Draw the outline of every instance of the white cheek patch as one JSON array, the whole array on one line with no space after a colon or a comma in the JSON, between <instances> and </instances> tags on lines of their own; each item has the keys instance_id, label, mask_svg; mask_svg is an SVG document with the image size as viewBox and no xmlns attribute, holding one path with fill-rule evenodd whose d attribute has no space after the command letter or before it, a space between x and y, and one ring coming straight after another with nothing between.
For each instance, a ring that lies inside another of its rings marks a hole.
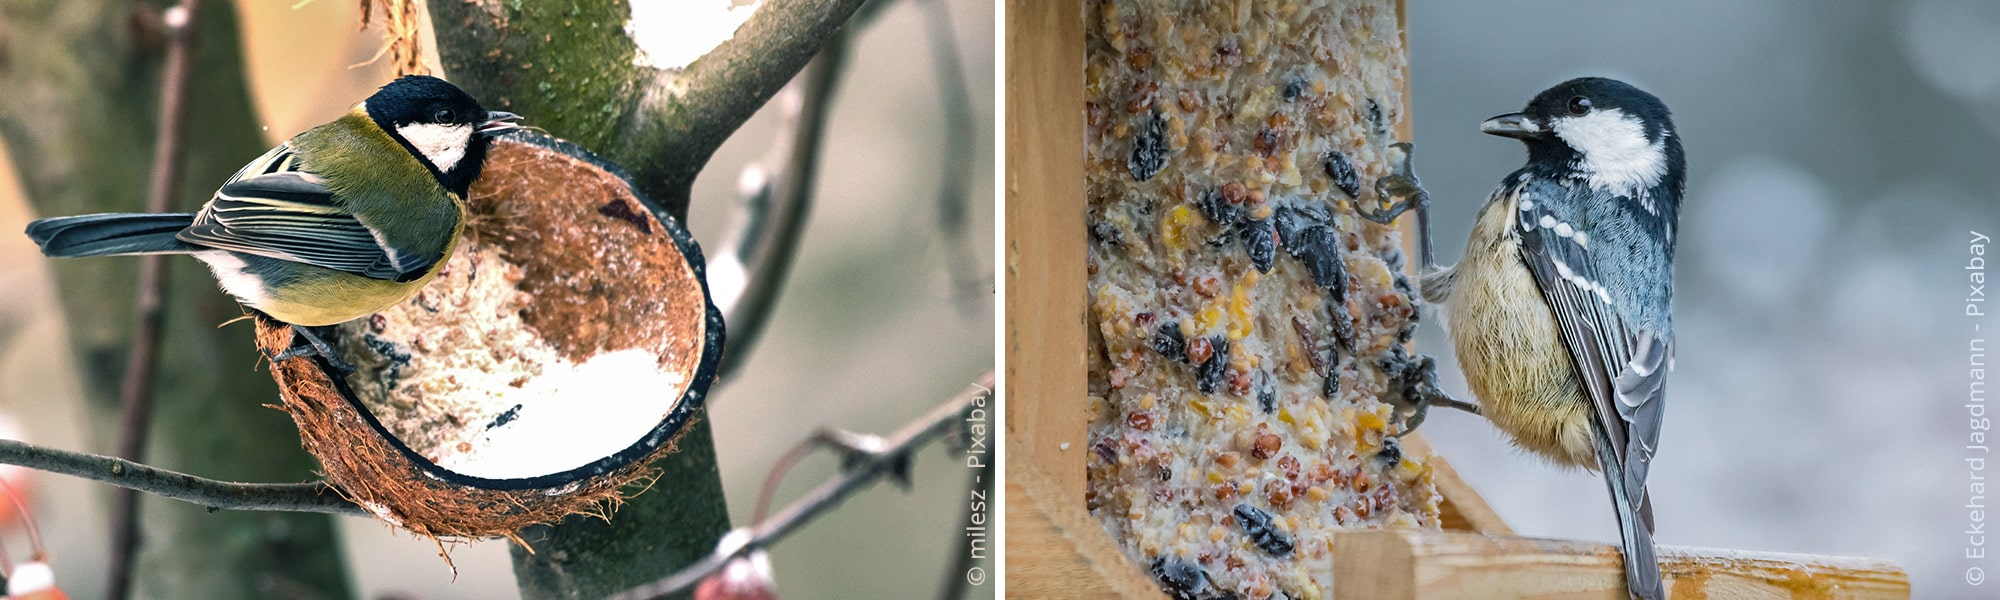
<instances>
[{"instance_id":1,"label":"white cheek patch","mask_svg":"<svg viewBox=\"0 0 2000 600\"><path fill-rule=\"evenodd\" d=\"M398 126L397 132L414 147L436 168L442 172L451 171L465 155L466 149L473 131L470 125L450 125L423 123Z\"/></svg>"},{"instance_id":2,"label":"white cheek patch","mask_svg":"<svg viewBox=\"0 0 2000 600\"><path fill-rule=\"evenodd\" d=\"M1649 141L1639 120L1618 109L1600 109L1583 116L1554 119L1552 129L1561 139L1581 156L1578 166L1595 190L1636 197L1659 182L1666 172L1667 164L1665 150L1666 132L1656 141Z\"/></svg>"}]
</instances>

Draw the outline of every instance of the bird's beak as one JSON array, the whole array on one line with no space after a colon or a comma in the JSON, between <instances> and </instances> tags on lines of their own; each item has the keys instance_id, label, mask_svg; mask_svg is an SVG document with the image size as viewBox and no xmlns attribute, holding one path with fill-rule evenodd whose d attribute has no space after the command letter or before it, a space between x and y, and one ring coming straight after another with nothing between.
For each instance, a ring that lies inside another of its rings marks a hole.
<instances>
[{"instance_id":1,"label":"bird's beak","mask_svg":"<svg viewBox=\"0 0 2000 600\"><path fill-rule=\"evenodd\" d=\"M1546 131L1545 127L1533 119L1522 113L1513 113L1494 117L1482 122L1480 128L1483 133L1499 136L1520 139L1529 139L1539 137Z\"/></svg>"},{"instance_id":2,"label":"bird's beak","mask_svg":"<svg viewBox=\"0 0 2000 600\"><path fill-rule=\"evenodd\" d=\"M513 113L502 111L488 111L486 115L486 121L477 128L476 133L491 135L496 135L522 128L511 121L519 120L520 116Z\"/></svg>"}]
</instances>

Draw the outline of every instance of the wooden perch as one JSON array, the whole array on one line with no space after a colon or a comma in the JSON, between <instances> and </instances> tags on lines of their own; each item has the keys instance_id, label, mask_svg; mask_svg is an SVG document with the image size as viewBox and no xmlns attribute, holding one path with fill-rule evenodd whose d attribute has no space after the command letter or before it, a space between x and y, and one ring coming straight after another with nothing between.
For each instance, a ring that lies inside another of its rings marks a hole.
<instances>
[{"instance_id":1,"label":"wooden perch","mask_svg":"<svg viewBox=\"0 0 2000 600\"><path fill-rule=\"evenodd\" d=\"M1596 598L1619 600L1627 597L1618 547L1604 543L1483 535L1471 533L1406 529L1339 533L1334 551L1335 597L1389 600L1473 598ZM1871 558L1806 555L1660 546L1661 570L1671 598L1806 598L1895 599L1910 597L1908 575L1897 565Z\"/></svg>"},{"instance_id":2,"label":"wooden perch","mask_svg":"<svg viewBox=\"0 0 2000 600\"><path fill-rule=\"evenodd\" d=\"M1470 485L1459 476L1455 468L1443 457L1435 454L1431 446L1421 433L1413 433L1401 439L1405 451L1414 455L1428 455L1433 457L1430 463L1434 471L1434 484L1441 498L1440 511L1440 522L1443 529L1465 531L1496 535L1511 535L1513 531Z\"/></svg>"}]
</instances>

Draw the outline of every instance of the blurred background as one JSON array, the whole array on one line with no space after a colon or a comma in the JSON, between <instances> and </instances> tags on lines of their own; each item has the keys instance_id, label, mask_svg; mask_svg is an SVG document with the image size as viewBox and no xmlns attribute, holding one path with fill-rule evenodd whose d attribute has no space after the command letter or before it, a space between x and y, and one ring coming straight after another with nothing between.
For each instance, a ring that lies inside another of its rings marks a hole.
<instances>
[{"instance_id":1,"label":"blurred background","mask_svg":"<svg viewBox=\"0 0 2000 600\"><path fill-rule=\"evenodd\" d=\"M1965 597L1978 590L1965 584L1967 568L1995 564L1965 559L1967 517L1967 344L1976 320L1963 317L1969 229L1991 236L2000 222L2000 4L1986 0L1902 0L1860 3L1716 0L1638 4L1569 0L1529 3L1408 3L1417 169L1433 198L1434 233L1441 262L1457 259L1477 210L1500 179L1526 160L1521 143L1478 133L1481 119L1518 110L1539 90L1577 75L1621 78L1661 97L1673 111L1690 164L1676 282L1677 366L1652 487L1661 544L1887 557L1908 568L1917 597ZM1491 427L1469 415L1443 412L1425 424L1425 434L1521 535L1617 541L1606 488L1593 474L1560 470L1510 447ZM1453 366L1448 340L1438 327L1424 327L1417 345ZM1444 369L1448 391L1468 395L1455 367Z\"/></svg>"},{"instance_id":2,"label":"blurred background","mask_svg":"<svg viewBox=\"0 0 2000 600\"><path fill-rule=\"evenodd\" d=\"M777 309L759 343L732 380L711 391L710 416L732 515L738 525L747 523L765 475L781 454L822 426L885 434L928 411L993 367L993 9L990 1L946 2L977 129L959 131L944 117L927 17L914 0L884 6L853 42L833 101L812 215ZM779 589L786 598L934 597L955 553L964 549L963 518L970 472L940 445L920 453L911 492L880 483L779 544L772 553ZM104 411L86 406L76 358L67 352L65 324L47 262L19 231L33 215L9 160L0 153L0 435L67 449L110 452ZM256 110L271 144L339 115L392 76L388 61L365 65L382 44L379 30L357 31L358 9L352 1L271 2L243 0L236 3ZM432 544L370 519L342 518L339 528L354 588L360 598L510 598L516 595L505 539L452 547L456 579ZM107 487L70 478L32 473L28 493L51 548L60 583L72 598L101 598L109 544ZM697 180L689 228L712 254L731 220L741 168L766 154L778 120L766 110L737 132ZM964 239L948 239L938 228L938 198L949 170L961 170L967 219ZM780 507L835 472L835 458L817 455L792 470L773 502ZM971 161L947 165L946 143L969 145ZM15 524L4 524L5 538L17 558L27 545ZM240 364L241 376L267 378L268 373ZM129 288L67 292L130 294ZM974 589L974 597L991 597L991 584ZM250 403L243 411L270 411Z\"/></svg>"}]
</instances>

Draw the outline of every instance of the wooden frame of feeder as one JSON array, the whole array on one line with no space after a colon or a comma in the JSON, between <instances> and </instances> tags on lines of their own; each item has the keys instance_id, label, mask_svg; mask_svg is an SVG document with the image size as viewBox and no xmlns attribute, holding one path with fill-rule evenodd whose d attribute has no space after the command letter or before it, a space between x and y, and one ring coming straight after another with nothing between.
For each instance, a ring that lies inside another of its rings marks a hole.
<instances>
[{"instance_id":1,"label":"wooden frame of feeder","mask_svg":"<svg viewBox=\"0 0 2000 600\"><path fill-rule=\"evenodd\" d=\"M1006 14L1006 232L1004 268L1007 310L1005 324L1007 584L1010 596L1029 598L1166 598L1155 581L1122 553L1084 503L1087 434L1085 281L1083 72L1085 39L1082 0L1008 0ZM1444 529L1360 530L1336 534L1334 547L1335 597L1392 600L1422 598L1626 598L1619 550L1610 544L1518 537L1442 457L1432 457ZM1759 553L1666 546L1659 553L1670 598L1909 598L1908 575L1891 562L1865 558ZM1431 455L1430 446L1415 434L1404 438L1406 452ZM1407 117L1396 125L1400 139L1412 137ZM1397 1L1398 22L1404 23L1402 1Z\"/></svg>"}]
</instances>

